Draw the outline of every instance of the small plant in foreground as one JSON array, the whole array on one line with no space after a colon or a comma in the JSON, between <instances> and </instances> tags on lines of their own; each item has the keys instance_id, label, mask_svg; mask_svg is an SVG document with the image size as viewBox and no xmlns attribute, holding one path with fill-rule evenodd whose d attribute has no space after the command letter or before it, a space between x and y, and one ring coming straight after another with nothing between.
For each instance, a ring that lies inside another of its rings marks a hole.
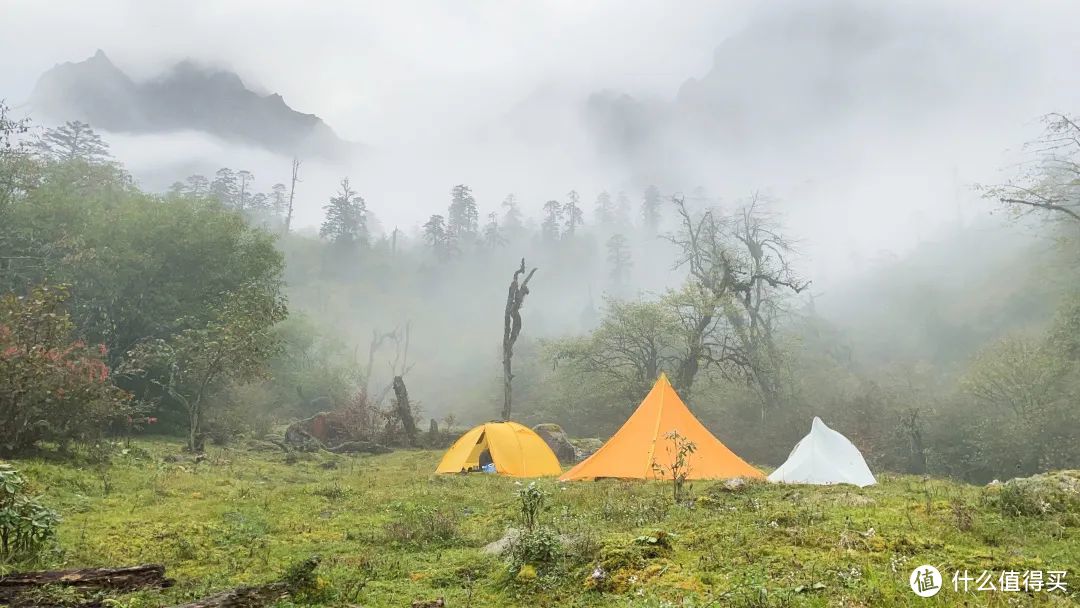
<instances>
[{"instance_id":1,"label":"small plant in foreground","mask_svg":"<svg viewBox=\"0 0 1080 608\"><path fill-rule=\"evenodd\" d=\"M535 482L531 482L517 492L521 502L521 509L522 523L527 531L532 531L537 527L539 520L539 515L543 509L548 493L537 486Z\"/></svg>"},{"instance_id":2,"label":"small plant in foreground","mask_svg":"<svg viewBox=\"0 0 1080 608\"><path fill-rule=\"evenodd\" d=\"M692 470L690 458L696 451L696 444L681 434L675 429L666 434L665 438L672 444L667 447L668 454L672 455L670 467L665 467L654 460L651 465L654 475L659 479L667 478L669 474L673 484L673 496L674 502L678 503L683 496L685 484Z\"/></svg>"},{"instance_id":3,"label":"small plant in foreground","mask_svg":"<svg viewBox=\"0 0 1080 608\"><path fill-rule=\"evenodd\" d=\"M0 464L0 562L6 563L29 560L37 557L54 542L59 517L57 513L41 504L36 498L28 495L26 480L14 469L7 465Z\"/></svg>"}]
</instances>

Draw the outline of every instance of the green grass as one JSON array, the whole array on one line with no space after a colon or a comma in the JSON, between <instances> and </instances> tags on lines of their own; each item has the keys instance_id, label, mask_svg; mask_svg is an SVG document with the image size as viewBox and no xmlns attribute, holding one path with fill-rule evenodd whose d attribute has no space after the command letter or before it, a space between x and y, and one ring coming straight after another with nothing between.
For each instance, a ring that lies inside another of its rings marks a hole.
<instances>
[{"instance_id":1,"label":"green grass","mask_svg":"<svg viewBox=\"0 0 1080 608\"><path fill-rule=\"evenodd\" d=\"M52 460L21 460L14 463L64 519L60 532L61 554L49 566L70 567L163 563L178 583L173 589L124 596L120 606L162 606L230 587L276 580L292 564L316 553L322 557L317 590L294 605L329 606L409 606L412 600L445 597L449 606L726 606L747 607L810 606L945 606L1075 605L1080 587L1080 537L1074 516L1007 517L986 500L983 489L949 481L882 475L874 488L753 485L739 492L724 492L716 481L693 483L691 504L672 506L669 486L658 483L537 481L550 495L540 520L557 534L559 559L513 571L501 557L483 554L480 549L520 523L519 480L481 474L450 476L432 474L440 454L428 451L404 451L382 456L304 455L289 465L283 453L212 448L205 463L165 463L162 457L179 452L179 444L153 440L117 458L107 473ZM963 598L951 590L951 573L955 570L1068 570L1071 594L973 593ZM912 568L923 563L936 565L946 577L946 589L932 599L917 598L906 584ZM607 573L599 583L589 576L598 565Z\"/></svg>"}]
</instances>

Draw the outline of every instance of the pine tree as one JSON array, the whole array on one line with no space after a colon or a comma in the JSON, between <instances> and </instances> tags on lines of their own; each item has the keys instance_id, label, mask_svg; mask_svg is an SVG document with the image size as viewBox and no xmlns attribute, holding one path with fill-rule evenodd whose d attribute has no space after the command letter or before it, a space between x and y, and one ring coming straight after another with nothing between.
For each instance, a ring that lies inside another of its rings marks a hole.
<instances>
[{"instance_id":1,"label":"pine tree","mask_svg":"<svg viewBox=\"0 0 1080 608\"><path fill-rule=\"evenodd\" d=\"M241 170L236 173L237 183L236 208L242 211L248 207L251 201L254 177L253 173L247 170Z\"/></svg>"},{"instance_id":2,"label":"pine tree","mask_svg":"<svg viewBox=\"0 0 1080 608\"><path fill-rule=\"evenodd\" d=\"M468 238L477 236L479 228L479 212L470 188L465 185L456 185L451 192L452 198L447 218L447 231L456 238Z\"/></svg>"},{"instance_id":3,"label":"pine tree","mask_svg":"<svg viewBox=\"0 0 1080 608\"><path fill-rule=\"evenodd\" d=\"M448 254L448 235L445 218L441 215L433 214L423 226L423 238L433 253L437 258L442 259Z\"/></svg>"},{"instance_id":4,"label":"pine tree","mask_svg":"<svg viewBox=\"0 0 1080 608\"><path fill-rule=\"evenodd\" d=\"M503 225L505 229L511 232L521 230L524 225L522 215L519 204L515 195L511 193L506 196L501 205L504 210L503 221Z\"/></svg>"},{"instance_id":5,"label":"pine tree","mask_svg":"<svg viewBox=\"0 0 1080 608\"><path fill-rule=\"evenodd\" d=\"M284 213L287 206L287 187L281 183L277 183L272 186L271 190L269 206L272 214L279 217Z\"/></svg>"},{"instance_id":6,"label":"pine tree","mask_svg":"<svg viewBox=\"0 0 1080 608\"><path fill-rule=\"evenodd\" d=\"M237 176L232 170L226 167L220 169L216 172L214 180L209 185L210 194L218 200L223 205L234 208L239 190Z\"/></svg>"},{"instance_id":7,"label":"pine tree","mask_svg":"<svg viewBox=\"0 0 1080 608\"><path fill-rule=\"evenodd\" d=\"M368 244L368 235L366 223L366 205L364 200L352 189L348 178L344 178L341 182L339 191L324 208L326 212L326 217L320 228L319 234L321 238L326 238L336 245L350 247Z\"/></svg>"},{"instance_id":8,"label":"pine tree","mask_svg":"<svg viewBox=\"0 0 1080 608\"><path fill-rule=\"evenodd\" d=\"M615 223L616 215L615 206L609 193L605 190L600 192L596 199L594 211L594 215L597 225L602 226L610 226Z\"/></svg>"},{"instance_id":9,"label":"pine tree","mask_svg":"<svg viewBox=\"0 0 1080 608\"><path fill-rule=\"evenodd\" d=\"M210 194L210 180L206 177L199 174L189 176L185 181L186 193L191 196L198 198L204 197Z\"/></svg>"},{"instance_id":10,"label":"pine tree","mask_svg":"<svg viewBox=\"0 0 1080 608\"><path fill-rule=\"evenodd\" d=\"M568 194L568 202L564 205L562 209L565 222L563 234L564 238L573 238L576 233L576 229L584 224L584 214L580 205L580 197L575 190L571 190Z\"/></svg>"},{"instance_id":11,"label":"pine tree","mask_svg":"<svg viewBox=\"0 0 1080 608\"><path fill-rule=\"evenodd\" d=\"M615 223L622 229L626 229L632 227L631 208L631 203L629 198L625 192L620 191L617 196L615 207Z\"/></svg>"},{"instance_id":12,"label":"pine tree","mask_svg":"<svg viewBox=\"0 0 1080 608\"><path fill-rule=\"evenodd\" d=\"M622 234L616 233L609 238L606 244L608 253L607 258L610 268L609 275L614 286L621 287L627 284L629 277L629 273L632 266L632 260L626 237Z\"/></svg>"},{"instance_id":13,"label":"pine tree","mask_svg":"<svg viewBox=\"0 0 1080 608\"><path fill-rule=\"evenodd\" d=\"M485 246L490 249L494 249L502 246L506 244L506 240L503 236L498 223L498 215L495 211L488 214L488 221L484 228L483 235L483 241Z\"/></svg>"},{"instance_id":14,"label":"pine tree","mask_svg":"<svg viewBox=\"0 0 1080 608\"><path fill-rule=\"evenodd\" d=\"M651 185L646 188L643 199L641 209L643 224L646 229L649 233L655 234L659 228L661 197L659 190L656 186Z\"/></svg>"},{"instance_id":15,"label":"pine tree","mask_svg":"<svg viewBox=\"0 0 1080 608\"><path fill-rule=\"evenodd\" d=\"M253 212L259 214L266 214L270 209L270 197L264 193L260 192L254 194L250 199L248 209Z\"/></svg>"},{"instance_id":16,"label":"pine tree","mask_svg":"<svg viewBox=\"0 0 1080 608\"><path fill-rule=\"evenodd\" d=\"M80 160L94 164L106 163L111 160L107 145L103 140L88 124L78 121L69 121L58 127L45 130L33 145L40 155L49 160L60 162L69 162L75 160Z\"/></svg>"},{"instance_id":17,"label":"pine tree","mask_svg":"<svg viewBox=\"0 0 1080 608\"><path fill-rule=\"evenodd\" d=\"M544 204L543 209L545 216L541 226L541 234L544 241L550 243L557 241L559 238L560 222L562 217L562 210L561 203L556 200L549 200Z\"/></svg>"}]
</instances>

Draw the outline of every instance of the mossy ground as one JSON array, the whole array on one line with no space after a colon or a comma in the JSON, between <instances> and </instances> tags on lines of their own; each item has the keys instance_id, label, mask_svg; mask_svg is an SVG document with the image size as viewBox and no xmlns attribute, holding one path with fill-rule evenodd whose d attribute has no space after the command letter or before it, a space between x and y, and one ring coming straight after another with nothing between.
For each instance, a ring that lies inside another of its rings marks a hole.
<instances>
[{"instance_id":1,"label":"mossy ground","mask_svg":"<svg viewBox=\"0 0 1080 608\"><path fill-rule=\"evenodd\" d=\"M284 453L215 448L204 463L165 463L162 457L179 452L178 443L146 440L116 459L106 471L53 460L21 460L14 463L64 519L60 532L61 553L50 567L111 566L158 562L179 582L173 589L123 596L118 606L161 606L226 588L277 579L291 564L316 553L323 558L316 591L290 605L333 606L409 606L413 600L445 597L448 606L796 606L1073 605L1080 596L1080 531L1073 516L1003 516L980 488L948 481L881 475L879 485L864 489L753 484L738 492L725 491L719 482L695 482L687 504L673 506L668 484L607 481L560 484L548 478L537 483L551 494L541 520L562 538L560 561L510 571L504 560L480 551L519 522L518 480L490 475L433 475L439 454L431 451L403 451L381 456L304 455L288 463ZM919 564L935 564L948 579L954 570L1068 570L1069 593L952 592L951 584L933 599L917 598L908 587L909 572ZM599 582L590 576L598 565L606 574Z\"/></svg>"}]
</instances>

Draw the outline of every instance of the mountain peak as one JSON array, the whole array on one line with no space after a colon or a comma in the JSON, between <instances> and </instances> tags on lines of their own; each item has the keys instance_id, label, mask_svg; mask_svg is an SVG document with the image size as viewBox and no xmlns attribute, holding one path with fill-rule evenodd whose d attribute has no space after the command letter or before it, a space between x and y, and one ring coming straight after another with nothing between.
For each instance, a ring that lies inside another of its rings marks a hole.
<instances>
[{"instance_id":1,"label":"mountain peak","mask_svg":"<svg viewBox=\"0 0 1080 608\"><path fill-rule=\"evenodd\" d=\"M338 138L319 117L293 110L279 94L262 95L249 89L238 74L229 70L204 66L190 60L181 61L155 78L137 84L110 61L103 50L98 49L93 56L81 62L60 64L41 75L29 102L36 110L57 121L79 119L106 131L140 133L197 130L225 139L258 146L287 156L318 156L326 158L340 158L348 154L355 145Z\"/></svg>"}]
</instances>

